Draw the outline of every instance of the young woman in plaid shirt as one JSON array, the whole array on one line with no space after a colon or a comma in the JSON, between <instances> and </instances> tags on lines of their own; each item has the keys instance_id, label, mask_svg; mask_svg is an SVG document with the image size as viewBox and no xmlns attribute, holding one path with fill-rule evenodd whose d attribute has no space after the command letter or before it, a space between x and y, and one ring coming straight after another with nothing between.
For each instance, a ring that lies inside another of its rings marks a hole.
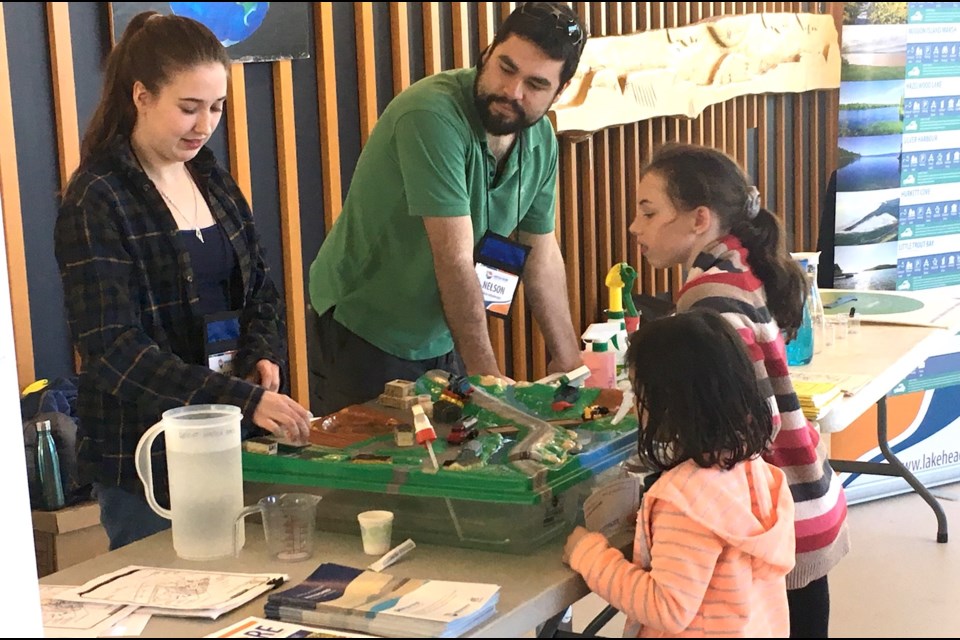
<instances>
[{"instance_id":1,"label":"young woman in plaid shirt","mask_svg":"<svg viewBox=\"0 0 960 640\"><path fill-rule=\"evenodd\" d=\"M55 249L63 283L69 324L80 360L78 414L83 433L79 453L82 474L93 482L112 549L170 526L146 505L132 457L141 435L168 409L189 404L221 403L239 406L247 423L296 441L309 434L309 413L281 391L286 355L283 302L269 276L248 204L235 182L204 145L219 124L226 96L230 58L214 34L201 23L182 17L145 12L134 17L108 58L102 96L82 143L80 165L64 191L55 228ZM240 326L232 375L209 369L204 344L204 317L234 313ZM165 453L161 449L153 453L158 500L167 501Z\"/></svg>"}]
</instances>

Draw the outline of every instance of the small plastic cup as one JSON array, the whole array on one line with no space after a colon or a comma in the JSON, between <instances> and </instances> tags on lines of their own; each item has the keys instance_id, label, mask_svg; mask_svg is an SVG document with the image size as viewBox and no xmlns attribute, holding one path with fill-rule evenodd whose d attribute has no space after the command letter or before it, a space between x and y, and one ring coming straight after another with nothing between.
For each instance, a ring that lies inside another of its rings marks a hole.
<instances>
[{"instance_id":1,"label":"small plastic cup","mask_svg":"<svg viewBox=\"0 0 960 640\"><path fill-rule=\"evenodd\" d=\"M417 396L417 402L423 410L425 415L432 418L433 409L433 405L432 396L429 394L421 394Z\"/></svg>"},{"instance_id":2,"label":"small plastic cup","mask_svg":"<svg viewBox=\"0 0 960 640\"><path fill-rule=\"evenodd\" d=\"M394 515L391 511L373 510L358 514L364 553L370 555L382 555L391 549L392 529Z\"/></svg>"},{"instance_id":3,"label":"small plastic cup","mask_svg":"<svg viewBox=\"0 0 960 640\"><path fill-rule=\"evenodd\" d=\"M842 340L847 337L849 329L847 316L843 314L836 314L834 315L827 316L827 323L834 325L834 336L836 340Z\"/></svg>"},{"instance_id":4,"label":"small plastic cup","mask_svg":"<svg viewBox=\"0 0 960 640\"><path fill-rule=\"evenodd\" d=\"M857 334L860 332L861 318L858 314L848 315L847 321L848 327L848 334Z\"/></svg>"},{"instance_id":5,"label":"small plastic cup","mask_svg":"<svg viewBox=\"0 0 960 640\"><path fill-rule=\"evenodd\" d=\"M816 329L819 335L815 335L815 344L819 347L828 348L833 346L835 342L836 326L830 319L829 316L824 318L822 322L817 324ZM822 337L822 342L817 339Z\"/></svg>"}]
</instances>

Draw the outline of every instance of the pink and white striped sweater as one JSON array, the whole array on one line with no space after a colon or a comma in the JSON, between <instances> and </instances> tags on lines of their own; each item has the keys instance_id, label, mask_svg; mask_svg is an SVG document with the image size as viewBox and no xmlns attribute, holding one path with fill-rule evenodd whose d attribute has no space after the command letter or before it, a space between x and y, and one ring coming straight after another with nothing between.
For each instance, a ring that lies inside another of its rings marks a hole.
<instances>
[{"instance_id":1,"label":"pink and white striped sweater","mask_svg":"<svg viewBox=\"0 0 960 640\"><path fill-rule=\"evenodd\" d=\"M763 457L784 471L795 503L796 566L787 577L787 589L798 589L827 574L849 550L849 536L846 524L846 501L840 481L830 466L818 432L804 416L789 376L784 343L779 328L766 307L766 295L761 281L753 274L748 261L748 252L734 235L728 235L706 248L695 260L677 301L677 312L683 312L695 308L709 308L722 314L741 335L755 364L758 381L769 399L777 431L771 450Z\"/></svg>"}]
</instances>

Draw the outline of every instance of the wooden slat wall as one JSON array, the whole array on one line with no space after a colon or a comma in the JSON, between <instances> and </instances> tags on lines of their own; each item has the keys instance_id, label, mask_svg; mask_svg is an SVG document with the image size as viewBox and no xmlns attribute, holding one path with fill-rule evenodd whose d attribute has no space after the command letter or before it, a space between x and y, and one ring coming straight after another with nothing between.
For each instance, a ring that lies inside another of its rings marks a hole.
<instances>
[{"instance_id":1,"label":"wooden slat wall","mask_svg":"<svg viewBox=\"0 0 960 640\"><path fill-rule=\"evenodd\" d=\"M611 265L625 260L638 269L637 291L666 297L675 296L684 276L680 269L653 270L640 261L629 233L640 173L659 144L674 140L706 144L726 151L747 168L754 167L764 203L783 218L792 250L814 249L824 184L835 163L837 90L796 95L744 96L710 107L696 119L664 117L600 131L575 142L561 138L557 209L557 236L565 257L571 313L577 330L601 319L608 300L603 280ZM337 219L346 187L341 176L350 174L342 164L339 132L345 126L359 126L360 141L365 141L376 122L384 90L396 94L417 80L417 68L427 75L443 70L444 65L471 66L516 2L389 3L390 42L377 41L374 32L376 3L353 3L353 30L336 29L332 3L313 3L319 129L316 141L320 151L325 228L329 229ZM313 257L299 255L300 231L290 62L274 64L274 83L284 269L291 334L294 396L306 402L305 298L302 265ZM838 3L707 2L572 2L594 36L685 25L710 16L764 12L830 11L838 18ZM17 173L4 43L0 34L0 175L20 377L23 385L34 379ZM47 15L62 175L67 175L76 162L78 140L68 13L51 2ZM542 337L520 291L511 320L491 320L489 326L496 354L506 373L517 379L534 379L545 374L548 354ZM233 66L227 118L231 170L247 196L251 197L249 129L264 124L251 122L246 111L243 65ZM352 48L356 50L357 90L337 76L336 58ZM359 124L344 123L338 111L338 92L349 91L359 116ZM378 65L391 64L392 84L378 87Z\"/></svg>"},{"instance_id":2,"label":"wooden slat wall","mask_svg":"<svg viewBox=\"0 0 960 640\"><path fill-rule=\"evenodd\" d=\"M314 6L314 26L316 41L316 62L319 116L319 137L318 144L321 149L321 171L323 186L323 204L326 229L331 228L334 223L342 205L341 167L338 125L337 88L333 10L332 4L328 2L316 2Z\"/></svg>"},{"instance_id":3,"label":"wooden slat wall","mask_svg":"<svg viewBox=\"0 0 960 640\"><path fill-rule=\"evenodd\" d=\"M80 140L70 32L68 7L66 3L51 2L46 4L51 56L51 70L57 128L57 133L60 168L60 186L65 186L70 176L79 164Z\"/></svg>"},{"instance_id":4,"label":"wooden slat wall","mask_svg":"<svg viewBox=\"0 0 960 640\"><path fill-rule=\"evenodd\" d=\"M3 3L0 3L0 200L10 293L18 379L21 388L34 381L34 358L22 218L19 175L17 162L12 103Z\"/></svg>"},{"instance_id":5,"label":"wooden slat wall","mask_svg":"<svg viewBox=\"0 0 960 640\"><path fill-rule=\"evenodd\" d=\"M309 384L308 380L305 289L301 235L301 213L299 203L299 179L297 165L293 79L291 60L281 60L272 63L274 75L274 101L276 112L277 151L279 176L279 199L282 243L283 273L287 302L286 307L290 374L291 380L290 393L292 398L304 406L309 406Z\"/></svg>"},{"instance_id":6,"label":"wooden slat wall","mask_svg":"<svg viewBox=\"0 0 960 640\"><path fill-rule=\"evenodd\" d=\"M246 90L245 73L243 64L235 63L231 65L229 78L230 84L230 94L226 104L228 150L231 173L248 202L252 202L252 179L250 161L249 139L247 121Z\"/></svg>"},{"instance_id":7,"label":"wooden slat wall","mask_svg":"<svg viewBox=\"0 0 960 640\"><path fill-rule=\"evenodd\" d=\"M377 108L376 68L373 20L373 7L371 2L355 2L358 79L361 144L365 144L378 117Z\"/></svg>"}]
</instances>

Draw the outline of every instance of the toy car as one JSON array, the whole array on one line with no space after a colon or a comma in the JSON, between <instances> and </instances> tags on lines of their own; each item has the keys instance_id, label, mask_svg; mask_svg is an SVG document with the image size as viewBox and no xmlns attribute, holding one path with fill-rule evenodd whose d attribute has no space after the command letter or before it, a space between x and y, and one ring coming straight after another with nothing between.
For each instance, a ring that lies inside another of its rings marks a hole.
<instances>
[{"instance_id":1,"label":"toy car","mask_svg":"<svg viewBox=\"0 0 960 640\"><path fill-rule=\"evenodd\" d=\"M584 421L595 420L607 415L610 413L610 409L606 407L597 405L592 405L585 407L582 416Z\"/></svg>"},{"instance_id":2,"label":"toy car","mask_svg":"<svg viewBox=\"0 0 960 640\"><path fill-rule=\"evenodd\" d=\"M468 417L460 421L452 428L447 437L447 443L454 445L458 445L477 437L478 433L477 426L477 418L473 417Z\"/></svg>"}]
</instances>

